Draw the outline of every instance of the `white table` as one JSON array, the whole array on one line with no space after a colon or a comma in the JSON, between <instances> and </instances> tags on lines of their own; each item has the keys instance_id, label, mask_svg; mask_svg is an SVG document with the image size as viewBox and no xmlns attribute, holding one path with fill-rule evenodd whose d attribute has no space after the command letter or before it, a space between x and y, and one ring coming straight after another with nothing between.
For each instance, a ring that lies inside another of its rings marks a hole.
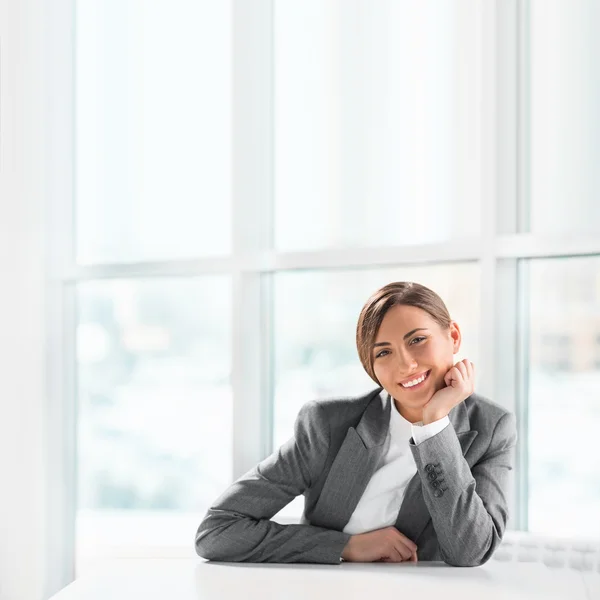
<instances>
[{"instance_id":1,"label":"white table","mask_svg":"<svg viewBox=\"0 0 600 600\"><path fill-rule=\"evenodd\" d=\"M242 600L329 600L339 598L345 600L383 600L387 598L409 598L413 600L464 600L470 598L490 600L552 599L583 600L600 600L600 573L584 573L570 569L551 569L540 563L499 562L494 560L475 568L455 568L438 562L406 563L343 563L339 565L301 564L258 564L210 562L199 560L175 559L124 559L104 571L83 576L52 597L52 600Z\"/></svg>"}]
</instances>

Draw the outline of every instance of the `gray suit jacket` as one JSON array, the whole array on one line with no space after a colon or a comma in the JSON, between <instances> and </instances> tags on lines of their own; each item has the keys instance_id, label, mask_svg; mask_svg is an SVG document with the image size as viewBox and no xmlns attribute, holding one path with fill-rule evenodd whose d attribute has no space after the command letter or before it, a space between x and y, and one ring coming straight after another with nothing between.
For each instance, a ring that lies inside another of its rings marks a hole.
<instances>
[{"instance_id":1,"label":"gray suit jacket","mask_svg":"<svg viewBox=\"0 0 600 600\"><path fill-rule=\"evenodd\" d=\"M301 408L294 425L294 435L276 451L228 487L208 511L197 530L195 545L197 554L206 559L225 561L340 564L341 554L351 535L343 532L378 463L388 431L392 399L388 396L384 409L379 395L382 387L360 397L310 401ZM477 394L473 394L450 411L450 426L417 446L411 437L409 444L417 469L405 492L394 527L416 543L419 561L442 560L454 566L477 566L489 560L502 538L508 516L507 495L517 436L514 414ZM306 497L301 523L285 525L268 520L301 493Z\"/></svg>"}]
</instances>

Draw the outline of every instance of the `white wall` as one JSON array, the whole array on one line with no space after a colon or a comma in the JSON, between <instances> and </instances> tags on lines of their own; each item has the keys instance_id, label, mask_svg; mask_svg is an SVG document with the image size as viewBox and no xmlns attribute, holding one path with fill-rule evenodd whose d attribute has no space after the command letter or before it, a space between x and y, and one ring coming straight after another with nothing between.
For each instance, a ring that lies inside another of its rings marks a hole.
<instances>
[{"instance_id":1,"label":"white wall","mask_svg":"<svg viewBox=\"0 0 600 600\"><path fill-rule=\"evenodd\" d=\"M0 0L0 600L38 600L43 594L46 539L44 521L45 502L44 479L44 329L44 197L42 94L43 79L42 56L42 0Z\"/></svg>"}]
</instances>

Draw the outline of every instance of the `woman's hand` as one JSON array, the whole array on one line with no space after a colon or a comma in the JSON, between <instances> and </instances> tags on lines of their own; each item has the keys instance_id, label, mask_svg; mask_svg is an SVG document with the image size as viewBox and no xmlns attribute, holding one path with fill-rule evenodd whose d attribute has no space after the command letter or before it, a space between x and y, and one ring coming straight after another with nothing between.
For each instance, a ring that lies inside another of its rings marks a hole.
<instances>
[{"instance_id":1,"label":"woman's hand","mask_svg":"<svg viewBox=\"0 0 600 600\"><path fill-rule=\"evenodd\" d=\"M444 378L447 387L437 391L423 408L423 423L426 425L447 416L452 408L470 396L474 391L474 365L468 359L464 359L453 366L446 374Z\"/></svg>"},{"instance_id":2,"label":"woman's hand","mask_svg":"<svg viewBox=\"0 0 600 600\"><path fill-rule=\"evenodd\" d=\"M355 562L417 562L417 545L394 527L390 526L377 530L351 536L340 557L346 561Z\"/></svg>"}]
</instances>

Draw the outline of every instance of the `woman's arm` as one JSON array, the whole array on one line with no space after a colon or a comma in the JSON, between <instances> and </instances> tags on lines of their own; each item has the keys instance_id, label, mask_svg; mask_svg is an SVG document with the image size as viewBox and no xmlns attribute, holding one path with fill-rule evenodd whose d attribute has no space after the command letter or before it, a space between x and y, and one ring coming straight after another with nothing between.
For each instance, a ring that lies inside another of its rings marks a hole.
<instances>
[{"instance_id":1,"label":"woman's arm","mask_svg":"<svg viewBox=\"0 0 600 600\"><path fill-rule=\"evenodd\" d=\"M488 449L480 461L471 470L462 453L461 446L451 423L440 432L418 445L410 444L422 483L423 496L429 511L438 540L442 558L448 564L456 566L478 566L489 560L502 539L508 516L507 490L510 472L514 465L514 448L517 440L516 421L513 413L506 413L498 420ZM432 471L436 473L435 485L427 475Z\"/></svg>"},{"instance_id":2,"label":"woman's arm","mask_svg":"<svg viewBox=\"0 0 600 600\"><path fill-rule=\"evenodd\" d=\"M342 552L351 536L343 532L307 525L282 525L269 520L296 497L312 486L321 473L328 453L330 438L329 426L323 409L317 402L313 401L304 405L297 416L294 428L294 436L271 455L236 481L219 497L208 511L197 531L195 545L197 554L206 559L236 562L270 562L289 563L293 562L339 564Z\"/></svg>"}]
</instances>

